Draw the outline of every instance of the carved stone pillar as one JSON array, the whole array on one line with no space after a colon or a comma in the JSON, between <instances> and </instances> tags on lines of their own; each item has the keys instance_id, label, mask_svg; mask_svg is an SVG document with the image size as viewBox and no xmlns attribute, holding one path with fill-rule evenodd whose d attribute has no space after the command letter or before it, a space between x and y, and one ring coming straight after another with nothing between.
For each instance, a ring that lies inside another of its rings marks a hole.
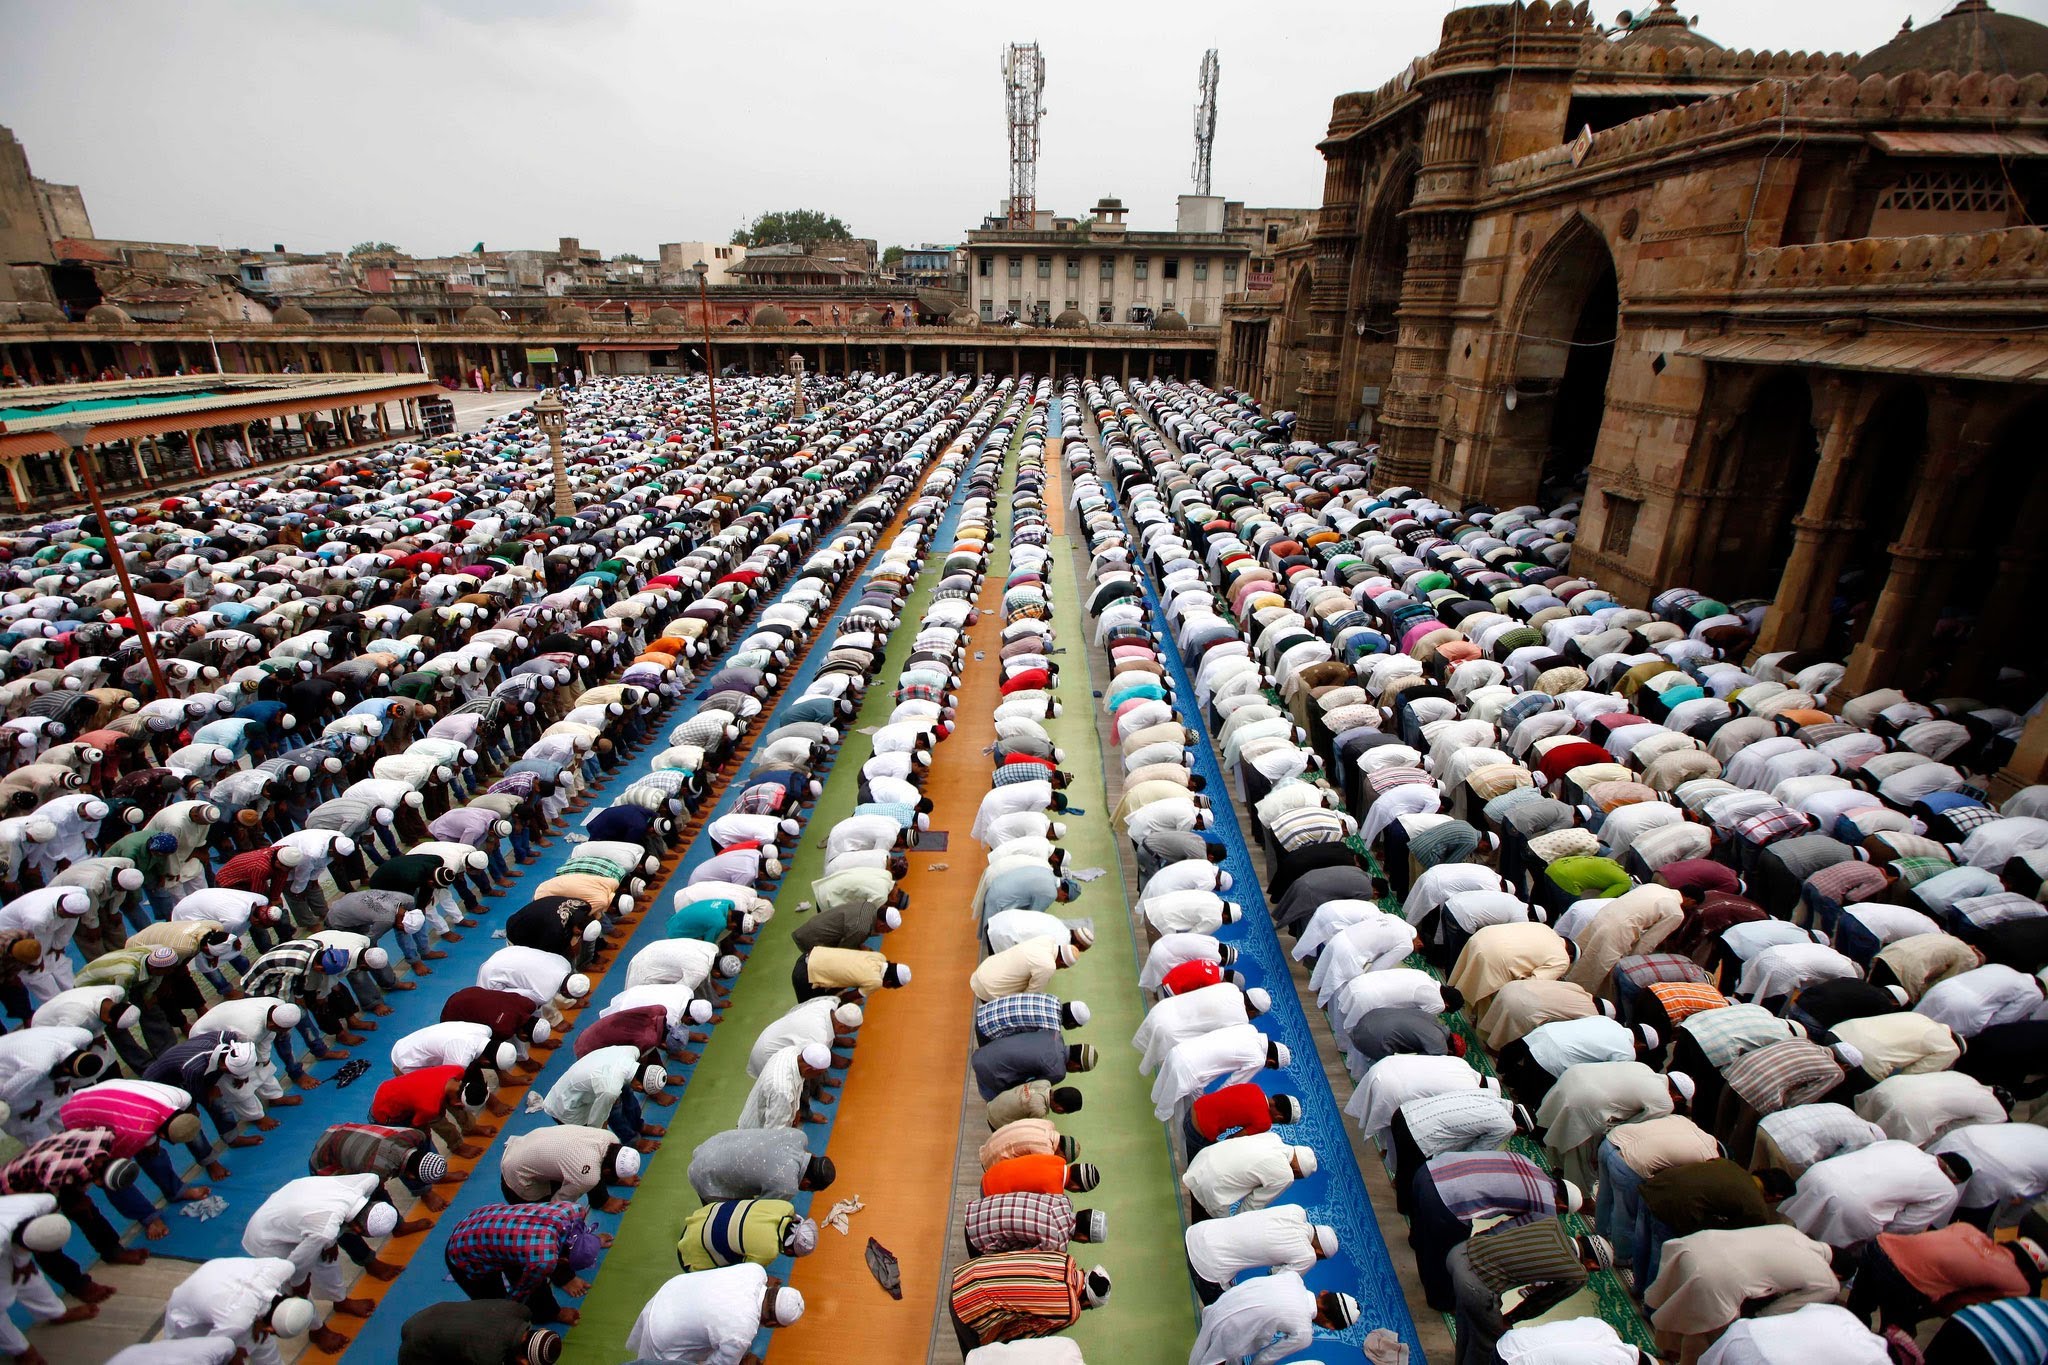
<instances>
[{"instance_id":1,"label":"carved stone pillar","mask_svg":"<svg viewBox=\"0 0 2048 1365\"><path fill-rule=\"evenodd\" d=\"M1820 432L1820 455L1801 513L1793 519L1794 541L1775 599L1761 629L1756 648L1760 653L1811 648L1819 644L1827 631L1833 591L1853 535L1863 524L1840 505L1846 494L1862 424L1874 399L1836 376L1823 381L1816 394L1814 421Z\"/></svg>"},{"instance_id":2,"label":"carved stone pillar","mask_svg":"<svg viewBox=\"0 0 2048 1365\"><path fill-rule=\"evenodd\" d=\"M1919 680L1908 675L1908 658L1924 640L1944 599L1954 566L1968 554L1959 547L1969 534L1953 515L1966 485L1988 451L1982 436L1970 431L1968 405L1950 385L1937 386L1928 421L1929 444L1914 484L1912 508L1898 539L1889 547L1891 565L1865 636L1848 661L1843 687L1849 696L1877 686L1910 684Z\"/></svg>"}]
</instances>

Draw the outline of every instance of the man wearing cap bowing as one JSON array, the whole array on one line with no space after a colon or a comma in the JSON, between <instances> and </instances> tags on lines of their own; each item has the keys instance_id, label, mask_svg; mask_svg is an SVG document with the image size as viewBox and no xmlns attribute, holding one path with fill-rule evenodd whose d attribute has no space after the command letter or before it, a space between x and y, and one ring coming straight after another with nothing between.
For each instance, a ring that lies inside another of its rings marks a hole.
<instances>
[{"instance_id":1,"label":"man wearing cap bowing","mask_svg":"<svg viewBox=\"0 0 2048 1365\"><path fill-rule=\"evenodd\" d=\"M447 1208L449 1198L434 1188L436 1183L460 1184L468 1173L449 1174L446 1158L437 1151L427 1133L419 1128L360 1123L332 1124L320 1137L308 1159L309 1174L324 1176L374 1174L382 1183L395 1179L417 1196L427 1209L438 1212ZM392 1235L403 1236L423 1231L430 1225L424 1218L401 1222Z\"/></svg>"},{"instance_id":2,"label":"man wearing cap bowing","mask_svg":"<svg viewBox=\"0 0 2048 1365\"><path fill-rule=\"evenodd\" d=\"M827 1046L814 1042L784 1047L763 1065L737 1122L737 1127L775 1129L822 1122L824 1117L806 1103L829 1104L832 1100L819 1092L832 1064L832 1053Z\"/></svg>"},{"instance_id":3,"label":"man wearing cap bowing","mask_svg":"<svg viewBox=\"0 0 2048 1365\"><path fill-rule=\"evenodd\" d=\"M1520 1101L1538 1107L1552 1086L1571 1068L1579 1064L1636 1060L1648 1062L1655 1058L1661 1038L1648 1024L1633 1028L1598 1014L1587 1018L1547 1022L1501 1049L1495 1058L1498 1072Z\"/></svg>"},{"instance_id":4,"label":"man wearing cap bowing","mask_svg":"<svg viewBox=\"0 0 2048 1365\"><path fill-rule=\"evenodd\" d=\"M1086 1044L1068 1045L1058 1030L1040 1029L1008 1032L975 1048L970 1060L983 1101L987 1102L1015 1086L1042 1079L1050 1083L1062 1082L1070 1072L1092 1071L1098 1060L1097 1048Z\"/></svg>"},{"instance_id":5,"label":"man wearing cap bowing","mask_svg":"<svg viewBox=\"0 0 2048 1365\"><path fill-rule=\"evenodd\" d=\"M1065 1193L1013 1192L975 1199L965 1207L963 1240L969 1257L1013 1251L1065 1252L1071 1242L1102 1243L1107 1236L1107 1214L1097 1210L1076 1210Z\"/></svg>"},{"instance_id":6,"label":"man wearing cap bowing","mask_svg":"<svg viewBox=\"0 0 2048 1365\"><path fill-rule=\"evenodd\" d=\"M97 1316L96 1303L82 1303L67 1309L50 1287L37 1265L35 1258L59 1253L71 1234L72 1223L56 1211L56 1198L47 1194L0 1195L0 1243L8 1251L10 1272L0 1280L0 1351L19 1361L34 1362L41 1360L6 1310L19 1305L33 1322L67 1324Z\"/></svg>"},{"instance_id":7,"label":"man wearing cap bowing","mask_svg":"<svg viewBox=\"0 0 2048 1365\"><path fill-rule=\"evenodd\" d=\"M651 1153L667 1128L643 1122L642 1094L662 1098L669 1076L661 1064L646 1061L636 1049L624 1045L599 1048L577 1059L549 1090L541 1107L559 1123L606 1127L621 1140Z\"/></svg>"},{"instance_id":8,"label":"man wearing cap bowing","mask_svg":"<svg viewBox=\"0 0 2048 1365\"><path fill-rule=\"evenodd\" d=\"M763 1029L750 1050L747 1065L747 1074L757 1077L770 1059L787 1047L816 1043L831 1049L845 1050L853 1048L858 1029L864 1021L864 1010L859 1004L839 1000L832 996L821 996L800 1003ZM832 1067L843 1067L849 1058L835 1051Z\"/></svg>"},{"instance_id":9,"label":"man wearing cap bowing","mask_svg":"<svg viewBox=\"0 0 2048 1365\"><path fill-rule=\"evenodd\" d=\"M390 1057L393 1072L400 1075L426 1068L453 1066L462 1067L465 1084L475 1081L496 1089L517 1060L517 1047L509 1041L494 1041L490 1027L479 1023L443 1022L426 1026L393 1041ZM510 1112L510 1105L494 1097L486 1103L487 1112L500 1117Z\"/></svg>"},{"instance_id":10,"label":"man wearing cap bowing","mask_svg":"<svg viewBox=\"0 0 2048 1365\"><path fill-rule=\"evenodd\" d=\"M987 1344L1045 1337L1072 1327L1083 1310L1099 1307L1108 1300L1113 1284L1107 1271L1098 1265L1084 1274L1074 1259L1063 1251L1006 1251L967 1260L956 1270L949 1288L948 1305L963 1354Z\"/></svg>"},{"instance_id":11,"label":"man wearing cap bowing","mask_svg":"<svg viewBox=\"0 0 2048 1365\"><path fill-rule=\"evenodd\" d=\"M672 1277L645 1303L628 1337L625 1349L640 1360L712 1365L759 1365L750 1348L761 1329L791 1326L803 1317L804 1298L756 1264L748 1263Z\"/></svg>"},{"instance_id":12,"label":"man wearing cap bowing","mask_svg":"<svg viewBox=\"0 0 2048 1365\"><path fill-rule=\"evenodd\" d=\"M808 1255L816 1248L818 1233L816 1222L800 1215L789 1201L778 1199L755 1198L707 1203L692 1212L686 1220L676 1247L678 1262L684 1272L699 1272L749 1261L764 1267L783 1255L795 1258Z\"/></svg>"},{"instance_id":13,"label":"man wearing cap bowing","mask_svg":"<svg viewBox=\"0 0 2048 1365\"><path fill-rule=\"evenodd\" d=\"M1340 1246L1336 1230L1326 1225L1311 1225L1304 1210L1297 1205L1276 1205L1192 1223L1185 1232L1185 1247L1198 1295L1204 1304L1213 1303L1240 1274L1255 1269L1285 1270L1305 1275L1318 1261L1335 1255Z\"/></svg>"},{"instance_id":14,"label":"man wearing cap bowing","mask_svg":"<svg viewBox=\"0 0 2048 1365\"><path fill-rule=\"evenodd\" d=\"M1094 931L1087 926L1072 924L1046 911L1011 909L992 915L983 926L983 944L989 952L999 954L1021 943L1041 938L1058 945L1069 944L1079 951L1085 951L1094 944Z\"/></svg>"},{"instance_id":15,"label":"man wearing cap bowing","mask_svg":"<svg viewBox=\"0 0 2048 1365\"><path fill-rule=\"evenodd\" d=\"M509 1140L500 1158L501 1191L508 1203L538 1203L574 1200L587 1195L593 1212L620 1213L626 1209L627 1199L611 1194L611 1186L637 1187L642 1162L641 1153L605 1128L574 1124L560 1124L524 1133Z\"/></svg>"},{"instance_id":16,"label":"man wearing cap bowing","mask_svg":"<svg viewBox=\"0 0 2048 1365\"><path fill-rule=\"evenodd\" d=\"M534 1326L525 1304L505 1300L436 1303L413 1314L402 1326L397 1365L555 1365L561 1355L562 1339L556 1332Z\"/></svg>"},{"instance_id":17,"label":"man wearing cap bowing","mask_svg":"<svg viewBox=\"0 0 2048 1365\"><path fill-rule=\"evenodd\" d=\"M891 962L880 952L820 947L801 952L792 968L792 983L799 1002L846 991L872 995L875 990L900 988L911 983L911 969L906 965Z\"/></svg>"},{"instance_id":18,"label":"man wearing cap bowing","mask_svg":"<svg viewBox=\"0 0 2048 1365\"><path fill-rule=\"evenodd\" d=\"M1153 1005L1132 1038L1132 1045L1141 1052L1140 1074L1152 1075L1179 1043L1221 1029L1244 1024L1268 1011L1272 998L1263 988L1245 989L1232 982L1222 983L1163 998Z\"/></svg>"},{"instance_id":19,"label":"man wearing cap bowing","mask_svg":"<svg viewBox=\"0 0 2048 1365\"><path fill-rule=\"evenodd\" d=\"M1079 895L1079 884L1058 874L1050 859L1019 858L991 867L980 883L973 904L976 913L985 920L1009 910L1044 911L1051 905L1069 903Z\"/></svg>"},{"instance_id":20,"label":"man wearing cap bowing","mask_svg":"<svg viewBox=\"0 0 2048 1365\"><path fill-rule=\"evenodd\" d=\"M1314 1341L1316 1326L1339 1332L1356 1323L1359 1311L1355 1297L1337 1292L1311 1293L1298 1272L1284 1270L1231 1287L1203 1310L1199 1335L1189 1357L1189 1365L1234 1365L1248 1358L1252 1365L1269 1365L1307 1349Z\"/></svg>"},{"instance_id":21,"label":"man wearing cap bowing","mask_svg":"<svg viewBox=\"0 0 2048 1365\"><path fill-rule=\"evenodd\" d=\"M552 1289L559 1288L571 1298L579 1298L589 1290L579 1273L590 1268L613 1239L585 1222L581 1205L564 1201L537 1205L488 1204L458 1221L444 1249L445 1264L458 1286L472 1299L503 1298L525 1301L537 1322L575 1324L578 1310L561 1308Z\"/></svg>"},{"instance_id":22,"label":"man wearing cap bowing","mask_svg":"<svg viewBox=\"0 0 2048 1365\"><path fill-rule=\"evenodd\" d=\"M398 1223L397 1209L380 1197L382 1181L373 1174L338 1176L307 1176L289 1182L277 1189L250 1215L240 1244L251 1257L279 1256L291 1262L297 1274L293 1289L307 1299L331 1302L335 1313L365 1318L374 1306L369 1300L345 1298L347 1287L340 1264L341 1251L376 1279L394 1279L400 1268L377 1259L367 1240L390 1237ZM320 1349L337 1352L348 1344L342 1335L323 1326L310 1339Z\"/></svg>"},{"instance_id":23,"label":"man wearing cap bowing","mask_svg":"<svg viewBox=\"0 0 2048 1365\"><path fill-rule=\"evenodd\" d=\"M472 1117L490 1098L489 1088L478 1078L465 1079L464 1067L440 1066L404 1073L380 1084L372 1097L369 1117L374 1124L430 1130L444 1138L454 1156L473 1157L481 1155L484 1148L467 1140L470 1131L485 1137L496 1133L497 1126L473 1121Z\"/></svg>"},{"instance_id":24,"label":"man wearing cap bowing","mask_svg":"<svg viewBox=\"0 0 2048 1365\"><path fill-rule=\"evenodd\" d=\"M790 1199L800 1192L824 1190L834 1182L837 1174L830 1157L810 1153L807 1135L795 1128L775 1129L733 1129L707 1137L691 1156L687 1177L701 1202L761 1197Z\"/></svg>"},{"instance_id":25,"label":"man wearing cap bowing","mask_svg":"<svg viewBox=\"0 0 2048 1365\"><path fill-rule=\"evenodd\" d=\"M1189 1162L1180 1182L1193 1205L1192 1221L1223 1217L1237 1207L1245 1211L1267 1207L1296 1181L1316 1173L1319 1161L1313 1148L1288 1144L1276 1133L1268 1132L1223 1139L1202 1149Z\"/></svg>"},{"instance_id":26,"label":"man wearing cap bowing","mask_svg":"<svg viewBox=\"0 0 2048 1365\"><path fill-rule=\"evenodd\" d=\"M313 1327L317 1312L308 1300L290 1295L289 1287L299 1275L292 1263L282 1258L223 1257L205 1261L169 1292L164 1309L164 1338L172 1342L225 1336L241 1350L246 1365L281 1365L278 1338L300 1335Z\"/></svg>"},{"instance_id":27,"label":"man wearing cap bowing","mask_svg":"<svg viewBox=\"0 0 2048 1365\"><path fill-rule=\"evenodd\" d=\"M1410 1240L1428 1304L1446 1312L1456 1305L1445 1259L1452 1249L1472 1235L1474 1222L1502 1217L1524 1222L1580 1211L1585 1203L1580 1187L1550 1174L1525 1156L1503 1151L1449 1153L1429 1160L1415 1175L1411 1190Z\"/></svg>"},{"instance_id":28,"label":"man wearing cap bowing","mask_svg":"<svg viewBox=\"0 0 2048 1365\"><path fill-rule=\"evenodd\" d=\"M1162 1123L1172 1118L1176 1111L1220 1078L1231 1084L1250 1080L1262 1069L1285 1071L1291 1063L1291 1053L1286 1044L1270 1039L1249 1022L1216 1029L1180 1042L1168 1052L1151 1089L1155 1115Z\"/></svg>"},{"instance_id":29,"label":"man wearing cap bowing","mask_svg":"<svg viewBox=\"0 0 2048 1365\"><path fill-rule=\"evenodd\" d=\"M976 999L985 1002L1005 995L1043 992L1051 981L1056 970L1074 965L1083 949L1079 929L1056 937L1031 937L984 958L970 976L969 985Z\"/></svg>"}]
</instances>

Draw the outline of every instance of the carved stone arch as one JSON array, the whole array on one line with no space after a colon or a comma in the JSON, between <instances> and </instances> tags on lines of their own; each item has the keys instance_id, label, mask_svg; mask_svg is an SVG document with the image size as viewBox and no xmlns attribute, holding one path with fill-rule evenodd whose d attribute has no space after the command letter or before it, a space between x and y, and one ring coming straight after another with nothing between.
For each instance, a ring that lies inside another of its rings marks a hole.
<instances>
[{"instance_id":1,"label":"carved stone arch","mask_svg":"<svg viewBox=\"0 0 2048 1365\"><path fill-rule=\"evenodd\" d=\"M1590 465L1605 403L1605 389L1619 331L1620 306L1619 281L1613 250L1602 230L1583 214L1575 214L1552 234L1532 258L1491 355L1486 390L1479 399L1479 425L1490 437L1480 443L1481 457L1471 492L1502 505L1538 500L1545 483L1574 483Z\"/></svg>"},{"instance_id":2,"label":"carved stone arch","mask_svg":"<svg viewBox=\"0 0 2048 1365\"><path fill-rule=\"evenodd\" d=\"M1403 216L1414 196L1421 160L1413 144L1405 146L1373 188L1368 201L1360 205L1359 240L1347 310L1347 326L1363 321L1367 327L1366 339L1391 342L1407 261L1407 229Z\"/></svg>"}]
</instances>

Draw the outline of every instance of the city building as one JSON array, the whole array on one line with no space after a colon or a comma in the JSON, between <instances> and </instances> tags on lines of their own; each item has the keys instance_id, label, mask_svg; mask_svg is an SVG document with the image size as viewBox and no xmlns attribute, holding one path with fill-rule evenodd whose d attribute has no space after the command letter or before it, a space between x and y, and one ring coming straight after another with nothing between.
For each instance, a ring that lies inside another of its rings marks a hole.
<instances>
[{"instance_id":1,"label":"city building","mask_svg":"<svg viewBox=\"0 0 2048 1365\"><path fill-rule=\"evenodd\" d=\"M1849 661L1849 689L1918 684L1956 695L1989 685L1997 649L2040 648L2025 624L2048 493L2033 441L2048 408L2048 233L2031 225L2048 212L2048 28L1970 0L1865 56L1731 50L1694 29L1666 0L1610 31L1582 4L1532 2L1459 8L1445 18L1440 45L1375 92L1339 95L1323 142L1328 174L1311 257L1259 317L1227 333L1218 371L1277 406L1297 408L1306 438L1377 440L1382 482L1420 487L1448 505L1584 502L1572 567L1642 602L1671 584L1771 602L1761 649L1824 649Z\"/></svg>"},{"instance_id":2,"label":"city building","mask_svg":"<svg viewBox=\"0 0 2048 1365\"><path fill-rule=\"evenodd\" d=\"M964 294L966 290L966 255L964 249L956 245L926 244L904 248L895 268L895 276L900 281L924 289L947 291Z\"/></svg>"}]
</instances>

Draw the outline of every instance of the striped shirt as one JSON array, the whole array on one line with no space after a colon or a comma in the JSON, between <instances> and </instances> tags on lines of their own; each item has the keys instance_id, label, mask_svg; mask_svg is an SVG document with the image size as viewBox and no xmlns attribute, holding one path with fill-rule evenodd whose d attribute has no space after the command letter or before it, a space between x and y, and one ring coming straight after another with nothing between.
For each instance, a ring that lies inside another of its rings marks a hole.
<instances>
[{"instance_id":1,"label":"striped shirt","mask_svg":"<svg viewBox=\"0 0 2048 1365\"><path fill-rule=\"evenodd\" d=\"M1702 1013L1727 1007L1726 999L1717 988L1709 983L1693 981L1659 981L1646 986L1647 991L1662 1004L1668 1019L1674 1026Z\"/></svg>"},{"instance_id":2,"label":"striped shirt","mask_svg":"<svg viewBox=\"0 0 2048 1365\"><path fill-rule=\"evenodd\" d=\"M1449 1152L1471 1152L1504 1146L1515 1130L1512 1107L1506 1099L1489 1091L1464 1090L1409 1100L1400 1106L1398 1114L1415 1144L1426 1158Z\"/></svg>"},{"instance_id":3,"label":"striped shirt","mask_svg":"<svg viewBox=\"0 0 2048 1365\"><path fill-rule=\"evenodd\" d=\"M755 1198L713 1202L696 1209L688 1218L676 1247L678 1260L683 1271L701 1271L748 1261L765 1266L782 1254L784 1241L799 1217L792 1203L784 1200Z\"/></svg>"},{"instance_id":4,"label":"striped shirt","mask_svg":"<svg viewBox=\"0 0 2048 1365\"><path fill-rule=\"evenodd\" d=\"M1761 1115L1817 1100L1840 1084L1846 1074L1830 1049L1803 1040L1789 1039L1747 1052L1722 1069L1725 1084Z\"/></svg>"},{"instance_id":5,"label":"striped shirt","mask_svg":"<svg viewBox=\"0 0 2048 1365\"><path fill-rule=\"evenodd\" d=\"M1991 1365L2036 1365L2048 1356L2048 1302L2037 1298L2013 1298L1969 1306L1955 1314L1950 1322L1962 1327L1977 1339Z\"/></svg>"},{"instance_id":6,"label":"striped shirt","mask_svg":"<svg viewBox=\"0 0 2048 1365\"><path fill-rule=\"evenodd\" d=\"M426 1134L416 1128L360 1123L334 1124L322 1134L309 1158L309 1170L312 1175L374 1174L387 1178L402 1173L413 1155L426 1147Z\"/></svg>"},{"instance_id":7,"label":"striped shirt","mask_svg":"<svg viewBox=\"0 0 2048 1365\"><path fill-rule=\"evenodd\" d=\"M1057 997L1046 993L1028 992L1001 997L978 1004L974 1012L974 1025L977 1035L985 1041L1023 1032L1059 1032L1062 1028L1062 1001Z\"/></svg>"},{"instance_id":8,"label":"striped shirt","mask_svg":"<svg viewBox=\"0 0 2048 1365\"><path fill-rule=\"evenodd\" d=\"M1887 1137L1883 1129L1843 1105L1834 1103L1810 1103L1782 1109L1761 1118L1758 1131L1771 1138L1795 1179L1807 1168L1830 1157L1858 1150Z\"/></svg>"},{"instance_id":9,"label":"striped shirt","mask_svg":"<svg viewBox=\"0 0 2048 1365\"><path fill-rule=\"evenodd\" d=\"M952 1314L985 1344L1050 1335L1071 1326L1081 1313L1082 1271L1072 1257L1062 1253L1019 1251L993 1254L968 1260L956 1272L951 1283L949 1299Z\"/></svg>"},{"instance_id":10,"label":"striped shirt","mask_svg":"<svg viewBox=\"0 0 2048 1365\"><path fill-rule=\"evenodd\" d=\"M1705 970L1688 957L1673 953L1652 953L1626 957L1616 964L1614 971L1616 981L1645 989L1657 983L1701 983L1710 979Z\"/></svg>"},{"instance_id":11,"label":"striped shirt","mask_svg":"<svg viewBox=\"0 0 2048 1365\"><path fill-rule=\"evenodd\" d=\"M1757 1005L1744 1003L1692 1015L1683 1025L1709 1063L1718 1070L1723 1070L1734 1060L1749 1051L1794 1037L1797 1032L1793 1025Z\"/></svg>"},{"instance_id":12,"label":"striped shirt","mask_svg":"<svg viewBox=\"0 0 2048 1365\"><path fill-rule=\"evenodd\" d=\"M1491 1231L1472 1237L1465 1245L1473 1273L1496 1296L1524 1286L1555 1284L1584 1284L1589 1274L1581 1260L1574 1240L1566 1231L1561 1220L1552 1218L1520 1227Z\"/></svg>"},{"instance_id":13,"label":"striped shirt","mask_svg":"<svg viewBox=\"0 0 2048 1365\"><path fill-rule=\"evenodd\" d=\"M1064 1252L1074 1233L1075 1211L1067 1195L1025 1192L995 1195L974 1200L966 1206L964 1231L967 1245L975 1255L1014 1251Z\"/></svg>"},{"instance_id":14,"label":"striped shirt","mask_svg":"<svg viewBox=\"0 0 2048 1365\"><path fill-rule=\"evenodd\" d=\"M1506 1215L1521 1223L1535 1217L1551 1217L1561 1212L1557 1179L1528 1158L1506 1151L1449 1153L1429 1160L1426 1168L1439 1197L1452 1216L1464 1221Z\"/></svg>"}]
</instances>

